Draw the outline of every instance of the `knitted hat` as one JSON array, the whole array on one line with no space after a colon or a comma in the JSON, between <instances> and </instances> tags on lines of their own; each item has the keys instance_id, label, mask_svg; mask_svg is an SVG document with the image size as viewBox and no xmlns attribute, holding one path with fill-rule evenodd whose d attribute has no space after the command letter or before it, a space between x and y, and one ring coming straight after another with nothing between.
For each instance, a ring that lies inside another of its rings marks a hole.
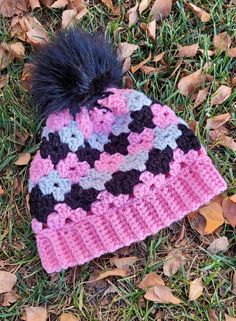
<instances>
[{"instance_id":1,"label":"knitted hat","mask_svg":"<svg viewBox=\"0 0 236 321\"><path fill-rule=\"evenodd\" d=\"M29 186L30 194L30 206L33 217L32 226L36 237L39 254L45 270L49 273L87 262L102 255L141 240L180 219L188 213L197 209L225 189L226 185L192 131L183 120L176 116L174 112L167 106L150 99L142 93L131 89L119 89L109 86L93 100L91 107L81 104L75 113L69 107L50 113L46 120L46 125L43 130L41 146L31 165Z\"/></svg>"}]
</instances>

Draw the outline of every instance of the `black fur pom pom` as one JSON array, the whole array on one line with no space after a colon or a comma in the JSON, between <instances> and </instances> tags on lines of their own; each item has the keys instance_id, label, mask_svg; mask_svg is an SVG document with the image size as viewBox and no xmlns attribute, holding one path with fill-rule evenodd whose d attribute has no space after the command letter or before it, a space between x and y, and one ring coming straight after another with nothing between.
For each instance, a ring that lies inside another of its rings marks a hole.
<instances>
[{"instance_id":1,"label":"black fur pom pom","mask_svg":"<svg viewBox=\"0 0 236 321\"><path fill-rule=\"evenodd\" d=\"M82 105L90 108L93 104L104 92L109 87L120 87L122 76L122 64L114 50L109 45L101 34L91 35L77 28L65 31L60 33L55 42L50 43L40 50L33 60L34 65L31 83L31 93L33 104L37 106L40 117L46 116L53 112L61 110L65 108L69 108L72 114L77 113Z\"/></svg>"}]
</instances>

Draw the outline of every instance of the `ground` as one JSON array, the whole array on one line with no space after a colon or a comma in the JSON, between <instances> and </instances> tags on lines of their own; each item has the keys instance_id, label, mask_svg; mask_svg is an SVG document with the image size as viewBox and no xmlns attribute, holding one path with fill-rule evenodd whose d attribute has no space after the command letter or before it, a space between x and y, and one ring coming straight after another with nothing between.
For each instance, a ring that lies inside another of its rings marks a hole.
<instances>
[{"instance_id":1,"label":"ground","mask_svg":"<svg viewBox=\"0 0 236 321\"><path fill-rule=\"evenodd\" d=\"M115 277L93 283L87 282L94 271L112 268L110 260L114 255L110 254L82 266L58 274L48 275L43 270L38 256L30 223L31 218L27 204L27 192L28 166L18 166L14 164L20 152L28 152L33 156L38 147L41 124L33 120L28 94L22 86L21 77L24 63L29 61L30 54L36 50L26 44L27 52L25 59L9 64L7 68L9 82L1 92L0 129L0 184L5 192L1 200L0 243L1 248L0 259L0 267L16 273L18 279L16 288L20 298L9 307L0 307L0 318L4 321L15 321L20 320L26 306L47 306L50 321L57 320L63 311L76 315L82 320L101 321L176 320L213 321L209 314L211 309L215 310L219 320L225 320L225 313L231 316L236 316L236 300L232 290L232 278L236 265L235 253L236 249L236 239L235 230L227 223L213 235L218 236L227 236L230 244L227 252L212 255L207 252L208 239L191 228L188 219L179 222L142 242L117 252L121 256L136 256L140 259L131 267L127 277L121 278ZM226 31L231 37L235 37L236 23L235 19L236 11L235 6L229 5L229 1L218 0L214 1L198 0L193 2L211 14L211 19L206 25L202 21L186 8L186 1L180 0L174 3L171 13L165 20L157 23L156 41L151 40L140 27L140 22L149 22L149 11L144 11L135 26L128 27L127 18L124 13L117 17L103 4L97 1L88 5L88 12L78 24L90 32L103 27L112 41L117 45L123 40L140 46L132 56L132 65L137 64L146 58L150 51L153 56L165 51L165 61L168 66L164 71L151 75L147 75L139 70L135 74L129 73L134 88L143 91L147 94L171 106L186 122L199 121L197 135L206 148L214 163L228 183L227 195L235 194L235 153L229 149L210 142L209 133L205 126L208 118L228 112L232 114L230 136L236 135L232 128L235 123L235 91L227 101L219 105L211 106L210 97L220 85L228 85L236 70L235 60L223 53L219 53L209 58L206 51L213 48L213 35ZM180 94L176 86L183 75L197 70L210 60L212 64L208 72L211 76L209 99L194 110L192 100ZM144 291L136 287L144 275L153 271L162 276L166 283L183 302L178 305L153 303L144 299ZM174 246L180 248L185 258L185 264L174 276L168 277L163 275L163 259ZM50 36L60 27L62 10L42 8L35 10L34 14L45 27ZM196 43L206 52L184 60L177 70L173 73L179 59L177 55L177 45L186 45ZM203 294L199 299L192 302L188 301L189 282L200 276L203 277L204 289ZM0 19L0 41L12 42L9 32L10 19ZM183 240L176 246L176 238L180 233L184 223L186 230ZM132 7L136 3L123 2L115 3L123 6Z\"/></svg>"}]
</instances>

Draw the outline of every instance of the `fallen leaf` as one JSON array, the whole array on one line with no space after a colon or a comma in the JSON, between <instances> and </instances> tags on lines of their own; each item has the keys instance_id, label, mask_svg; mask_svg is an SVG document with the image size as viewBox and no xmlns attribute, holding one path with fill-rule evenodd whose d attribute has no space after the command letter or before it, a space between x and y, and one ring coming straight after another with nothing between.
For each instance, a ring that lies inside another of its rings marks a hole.
<instances>
[{"instance_id":1,"label":"fallen leaf","mask_svg":"<svg viewBox=\"0 0 236 321\"><path fill-rule=\"evenodd\" d=\"M0 306L10 306L11 304L16 302L20 297L16 292L17 291L13 290L7 293L3 294L3 300L0 304Z\"/></svg>"},{"instance_id":2,"label":"fallen leaf","mask_svg":"<svg viewBox=\"0 0 236 321\"><path fill-rule=\"evenodd\" d=\"M154 40L156 39L156 20L152 20L151 22L147 24L143 22L140 25L141 28L146 32L147 32L148 36Z\"/></svg>"},{"instance_id":3,"label":"fallen leaf","mask_svg":"<svg viewBox=\"0 0 236 321\"><path fill-rule=\"evenodd\" d=\"M128 57L126 59L125 57L125 61L124 59L122 70L123 74L124 74L130 69L131 65L131 59L132 58Z\"/></svg>"},{"instance_id":4,"label":"fallen leaf","mask_svg":"<svg viewBox=\"0 0 236 321\"><path fill-rule=\"evenodd\" d=\"M233 286L232 290L233 294L235 294L236 296L236 271L234 271L234 273L232 281Z\"/></svg>"},{"instance_id":5,"label":"fallen leaf","mask_svg":"<svg viewBox=\"0 0 236 321\"><path fill-rule=\"evenodd\" d=\"M143 61L136 65L131 67L131 72L134 73L137 71L148 62L151 58L151 52L150 52L148 57Z\"/></svg>"},{"instance_id":6,"label":"fallen leaf","mask_svg":"<svg viewBox=\"0 0 236 321\"><path fill-rule=\"evenodd\" d=\"M15 284L17 280L15 274L5 271L0 271L0 294L3 293L10 292Z\"/></svg>"},{"instance_id":7,"label":"fallen leaf","mask_svg":"<svg viewBox=\"0 0 236 321\"><path fill-rule=\"evenodd\" d=\"M213 95L211 100L211 104L212 106L214 105L221 104L229 98L232 92L232 88L224 85L221 85Z\"/></svg>"},{"instance_id":8,"label":"fallen leaf","mask_svg":"<svg viewBox=\"0 0 236 321\"><path fill-rule=\"evenodd\" d=\"M139 284L138 287L142 289L144 289L156 286L157 285L161 285L165 286L164 282L159 275L158 276L155 272L151 272L147 274Z\"/></svg>"},{"instance_id":9,"label":"fallen leaf","mask_svg":"<svg viewBox=\"0 0 236 321\"><path fill-rule=\"evenodd\" d=\"M190 3L186 6L194 13L195 13L200 20L205 23L206 22L210 21L211 17L211 15L207 12L199 7L191 3Z\"/></svg>"},{"instance_id":10,"label":"fallen leaf","mask_svg":"<svg viewBox=\"0 0 236 321\"><path fill-rule=\"evenodd\" d=\"M190 282L189 299L189 301L193 301L197 299L202 295L203 291L203 284L201 276L200 278L196 278L196 279Z\"/></svg>"},{"instance_id":11,"label":"fallen leaf","mask_svg":"<svg viewBox=\"0 0 236 321\"><path fill-rule=\"evenodd\" d=\"M204 230L206 225L206 221L205 217L200 214L201 213L196 212L192 212L188 214L188 219L193 230L194 228L199 234L203 235L207 234Z\"/></svg>"},{"instance_id":12,"label":"fallen leaf","mask_svg":"<svg viewBox=\"0 0 236 321\"><path fill-rule=\"evenodd\" d=\"M184 46L180 46L178 50L178 57L192 57L196 56L197 52L199 47L198 44L191 44L193 45Z\"/></svg>"},{"instance_id":13,"label":"fallen leaf","mask_svg":"<svg viewBox=\"0 0 236 321\"><path fill-rule=\"evenodd\" d=\"M64 8L67 4L68 6L69 1L67 0L58 0L54 2L51 6L51 8Z\"/></svg>"},{"instance_id":14,"label":"fallen leaf","mask_svg":"<svg viewBox=\"0 0 236 321\"><path fill-rule=\"evenodd\" d=\"M40 2L43 6L48 7L50 7L52 5L53 1L54 0L40 0Z\"/></svg>"},{"instance_id":15,"label":"fallen leaf","mask_svg":"<svg viewBox=\"0 0 236 321\"><path fill-rule=\"evenodd\" d=\"M46 308L40 307L26 307L25 310L25 315L23 320L28 321L46 321L47 319L47 312Z\"/></svg>"},{"instance_id":16,"label":"fallen leaf","mask_svg":"<svg viewBox=\"0 0 236 321\"><path fill-rule=\"evenodd\" d=\"M199 211L200 214L205 217L206 221L206 225L204 231L207 234L209 234L213 232L219 227L223 224L224 224L224 220L222 208L217 202L213 202L208 205L200 208Z\"/></svg>"},{"instance_id":17,"label":"fallen leaf","mask_svg":"<svg viewBox=\"0 0 236 321\"><path fill-rule=\"evenodd\" d=\"M0 89L3 89L8 82L9 78L8 74L6 74L1 76L0 77ZM1 192L0 193L1 196ZM1 191L1 188L0 190Z\"/></svg>"},{"instance_id":18,"label":"fallen leaf","mask_svg":"<svg viewBox=\"0 0 236 321\"><path fill-rule=\"evenodd\" d=\"M68 313L64 313L61 315L59 320L62 321L80 321L80 318L74 316L74 315Z\"/></svg>"},{"instance_id":19,"label":"fallen leaf","mask_svg":"<svg viewBox=\"0 0 236 321\"><path fill-rule=\"evenodd\" d=\"M166 1L160 0L155 0L155 1L151 9L150 14L154 20L159 21L169 16L170 13L172 8L172 0L164 0Z\"/></svg>"},{"instance_id":20,"label":"fallen leaf","mask_svg":"<svg viewBox=\"0 0 236 321\"><path fill-rule=\"evenodd\" d=\"M1 43L2 48L6 50L10 55L12 59L21 59L25 54L25 48L22 42L17 42L9 44L4 42L5 43Z\"/></svg>"},{"instance_id":21,"label":"fallen leaf","mask_svg":"<svg viewBox=\"0 0 236 321\"><path fill-rule=\"evenodd\" d=\"M0 46L0 70L2 70L6 68L9 62L9 58L8 54L6 50Z\"/></svg>"},{"instance_id":22,"label":"fallen leaf","mask_svg":"<svg viewBox=\"0 0 236 321\"><path fill-rule=\"evenodd\" d=\"M217 254L219 252L227 250L227 249L229 245L229 243L227 237L223 236L223 237L218 238L213 241L207 249L211 254Z\"/></svg>"},{"instance_id":23,"label":"fallen leaf","mask_svg":"<svg viewBox=\"0 0 236 321\"><path fill-rule=\"evenodd\" d=\"M165 262L163 268L164 274L167 276L171 276L178 272L184 262L184 258L181 251L174 249L175 250L171 250L167 256L164 261Z\"/></svg>"},{"instance_id":24,"label":"fallen leaf","mask_svg":"<svg viewBox=\"0 0 236 321\"><path fill-rule=\"evenodd\" d=\"M111 276L116 276L125 277L127 274L127 269L116 268L116 269L109 270L105 271L102 271L91 276L90 281L94 282L97 281L104 279Z\"/></svg>"},{"instance_id":25,"label":"fallen leaf","mask_svg":"<svg viewBox=\"0 0 236 321\"><path fill-rule=\"evenodd\" d=\"M217 50L222 51L226 51L231 45L231 39L227 32L223 32L214 36L213 40L214 46Z\"/></svg>"},{"instance_id":26,"label":"fallen leaf","mask_svg":"<svg viewBox=\"0 0 236 321\"><path fill-rule=\"evenodd\" d=\"M127 42L121 42L119 45L118 50L119 54L122 59L124 59L131 56L135 50L136 51L139 47L140 46L133 44L131 44Z\"/></svg>"},{"instance_id":27,"label":"fallen leaf","mask_svg":"<svg viewBox=\"0 0 236 321\"><path fill-rule=\"evenodd\" d=\"M206 52L208 57L212 57L211 56L215 55L215 51L210 50L206 50L206 51L203 49L199 49L197 50L203 54Z\"/></svg>"},{"instance_id":28,"label":"fallen leaf","mask_svg":"<svg viewBox=\"0 0 236 321\"><path fill-rule=\"evenodd\" d=\"M227 55L232 58L235 58L236 56L236 48L231 48L227 50Z\"/></svg>"},{"instance_id":29,"label":"fallen leaf","mask_svg":"<svg viewBox=\"0 0 236 321\"><path fill-rule=\"evenodd\" d=\"M235 86L236 86L236 76L234 76L231 80L232 85Z\"/></svg>"},{"instance_id":30,"label":"fallen leaf","mask_svg":"<svg viewBox=\"0 0 236 321\"><path fill-rule=\"evenodd\" d=\"M192 94L197 91L201 84L203 80L202 72L201 70L197 70L197 71L189 75L184 77L179 81L178 86L179 91L182 95L187 96L191 95Z\"/></svg>"},{"instance_id":31,"label":"fallen leaf","mask_svg":"<svg viewBox=\"0 0 236 321\"><path fill-rule=\"evenodd\" d=\"M141 0L141 1L139 5L139 14L140 14L148 8L148 7L151 2L151 0Z\"/></svg>"},{"instance_id":32,"label":"fallen leaf","mask_svg":"<svg viewBox=\"0 0 236 321\"><path fill-rule=\"evenodd\" d=\"M29 4L30 4L32 10L37 9L35 8L40 8L41 6L38 0L29 0Z\"/></svg>"},{"instance_id":33,"label":"fallen leaf","mask_svg":"<svg viewBox=\"0 0 236 321\"><path fill-rule=\"evenodd\" d=\"M207 120L207 125L205 126L209 129L217 129L223 125L231 119L231 115L230 113L226 113L224 114L218 115L211 118Z\"/></svg>"},{"instance_id":34,"label":"fallen leaf","mask_svg":"<svg viewBox=\"0 0 236 321\"><path fill-rule=\"evenodd\" d=\"M48 41L48 38L47 33L45 29L41 23L33 16L32 16L26 15L28 16L23 16L20 20L16 20L17 36L18 38L20 35L20 39L23 38L28 42L33 45L41 45L46 43L44 42Z\"/></svg>"},{"instance_id":35,"label":"fallen leaf","mask_svg":"<svg viewBox=\"0 0 236 321\"><path fill-rule=\"evenodd\" d=\"M181 303L181 300L173 295L171 291L171 289L166 286L161 285L157 285L153 287L148 289L144 296L144 298L150 301L161 303L167 303L177 304Z\"/></svg>"},{"instance_id":36,"label":"fallen leaf","mask_svg":"<svg viewBox=\"0 0 236 321\"><path fill-rule=\"evenodd\" d=\"M136 256L133 256L129 257L125 257L121 258L115 257L110 260L111 264L115 265L118 268L122 268L120 269L126 268L133 265L136 261L137 263L138 258Z\"/></svg>"},{"instance_id":37,"label":"fallen leaf","mask_svg":"<svg viewBox=\"0 0 236 321\"><path fill-rule=\"evenodd\" d=\"M21 78L22 86L23 84L24 89L28 91L30 88L30 79L32 71L33 65L34 64L26 63L24 66Z\"/></svg>"},{"instance_id":38,"label":"fallen leaf","mask_svg":"<svg viewBox=\"0 0 236 321\"><path fill-rule=\"evenodd\" d=\"M222 205L223 214L225 218L233 228L236 227L236 201L233 201L231 197L230 197L223 200Z\"/></svg>"},{"instance_id":39,"label":"fallen leaf","mask_svg":"<svg viewBox=\"0 0 236 321\"><path fill-rule=\"evenodd\" d=\"M219 321L219 319L217 315L216 314L214 309L210 309L209 311L209 315L210 321Z\"/></svg>"},{"instance_id":40,"label":"fallen leaf","mask_svg":"<svg viewBox=\"0 0 236 321\"><path fill-rule=\"evenodd\" d=\"M218 140L214 143L221 145L234 151L236 151L236 143L233 138L221 133L219 135L217 132L217 137L215 139ZM210 137L214 140L214 135L212 135L213 133L217 131L218 130L212 130L214 131L210 131Z\"/></svg>"},{"instance_id":41,"label":"fallen leaf","mask_svg":"<svg viewBox=\"0 0 236 321\"><path fill-rule=\"evenodd\" d=\"M163 52L159 54L155 56L154 56L153 60L154 62L158 62L162 60L165 54L165 52Z\"/></svg>"},{"instance_id":42,"label":"fallen leaf","mask_svg":"<svg viewBox=\"0 0 236 321\"><path fill-rule=\"evenodd\" d=\"M64 10L62 14L62 28L66 28L72 25L73 25L74 22L76 18L77 12L75 9L67 9L69 10Z\"/></svg>"},{"instance_id":43,"label":"fallen leaf","mask_svg":"<svg viewBox=\"0 0 236 321\"><path fill-rule=\"evenodd\" d=\"M225 314L225 321L236 321L236 317L230 317L229 315Z\"/></svg>"},{"instance_id":44,"label":"fallen leaf","mask_svg":"<svg viewBox=\"0 0 236 321\"><path fill-rule=\"evenodd\" d=\"M203 89L198 91L194 104L194 108L198 107L203 102L206 100L209 92L209 87L207 87Z\"/></svg>"},{"instance_id":45,"label":"fallen leaf","mask_svg":"<svg viewBox=\"0 0 236 321\"><path fill-rule=\"evenodd\" d=\"M77 21L81 19L83 18L81 17L84 17L87 13L88 12L87 8L85 8L81 10L76 16L77 17L75 17Z\"/></svg>"},{"instance_id":46,"label":"fallen leaf","mask_svg":"<svg viewBox=\"0 0 236 321\"><path fill-rule=\"evenodd\" d=\"M127 11L127 13L129 24L128 23L129 27L130 27L134 25L138 20L138 10L137 12L139 4L140 3L136 2L135 6L131 8Z\"/></svg>"},{"instance_id":47,"label":"fallen leaf","mask_svg":"<svg viewBox=\"0 0 236 321\"><path fill-rule=\"evenodd\" d=\"M29 162L31 157L30 153L27 152L19 154L19 156L16 162L15 161L15 165L27 165Z\"/></svg>"},{"instance_id":48,"label":"fallen leaf","mask_svg":"<svg viewBox=\"0 0 236 321\"><path fill-rule=\"evenodd\" d=\"M158 71L156 70L159 69L154 67L148 66L142 66L141 65L140 70L146 74L152 74Z\"/></svg>"},{"instance_id":49,"label":"fallen leaf","mask_svg":"<svg viewBox=\"0 0 236 321\"><path fill-rule=\"evenodd\" d=\"M10 18L14 16L15 15L20 14L25 11L27 11L27 7L22 1L16 0L1 0L0 5L0 13L3 17Z\"/></svg>"}]
</instances>

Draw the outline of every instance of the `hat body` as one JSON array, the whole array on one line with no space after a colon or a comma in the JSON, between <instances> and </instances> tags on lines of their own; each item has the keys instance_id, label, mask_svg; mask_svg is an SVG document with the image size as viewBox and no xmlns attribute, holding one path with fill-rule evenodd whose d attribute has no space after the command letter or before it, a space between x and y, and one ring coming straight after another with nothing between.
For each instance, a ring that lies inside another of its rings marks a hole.
<instances>
[{"instance_id":1,"label":"hat body","mask_svg":"<svg viewBox=\"0 0 236 321\"><path fill-rule=\"evenodd\" d=\"M180 219L190 212L195 210L221 192L226 189L226 184L192 131L168 106L153 101L140 92L134 90L109 88L91 110L83 108L73 117L67 109L52 114L48 117L42 133L42 143L31 165L29 186L30 192L30 206L33 217L32 226L36 236L38 250L45 270L50 273L87 262L106 253L112 252L122 247L141 240Z\"/></svg>"}]
</instances>

